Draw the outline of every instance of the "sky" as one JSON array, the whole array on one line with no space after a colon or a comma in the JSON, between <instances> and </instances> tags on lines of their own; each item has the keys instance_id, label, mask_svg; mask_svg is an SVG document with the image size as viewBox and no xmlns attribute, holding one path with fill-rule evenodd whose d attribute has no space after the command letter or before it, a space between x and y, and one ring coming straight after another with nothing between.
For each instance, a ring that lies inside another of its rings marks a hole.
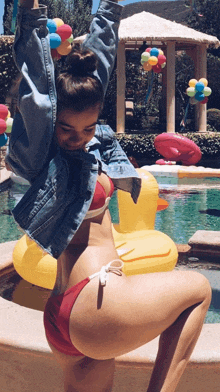
<instances>
[{"instance_id":1,"label":"sky","mask_svg":"<svg viewBox=\"0 0 220 392\"><path fill-rule=\"evenodd\" d=\"M3 26L2 22L3 20L4 4L4 0L0 0L0 34L3 34ZM93 4L92 13L94 14L96 11L100 0L93 0ZM126 5L132 3L134 3L142 0L124 0L126 1L121 1L122 6L123 5ZM146 1L148 0L143 0Z\"/></svg>"}]
</instances>

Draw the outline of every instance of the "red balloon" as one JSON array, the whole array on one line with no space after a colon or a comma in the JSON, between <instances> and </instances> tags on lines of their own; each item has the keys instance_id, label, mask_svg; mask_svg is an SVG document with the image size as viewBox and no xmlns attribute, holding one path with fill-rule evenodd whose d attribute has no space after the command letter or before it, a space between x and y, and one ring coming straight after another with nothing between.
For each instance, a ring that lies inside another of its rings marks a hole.
<instances>
[{"instance_id":1,"label":"red balloon","mask_svg":"<svg viewBox=\"0 0 220 392\"><path fill-rule=\"evenodd\" d=\"M152 48L150 47L149 47L144 51L146 52L150 52Z\"/></svg>"},{"instance_id":2,"label":"red balloon","mask_svg":"<svg viewBox=\"0 0 220 392\"><path fill-rule=\"evenodd\" d=\"M157 64L153 66L152 67L152 68L155 73L159 73L163 71L162 70L161 65Z\"/></svg>"},{"instance_id":3,"label":"red balloon","mask_svg":"<svg viewBox=\"0 0 220 392\"><path fill-rule=\"evenodd\" d=\"M158 57L158 64L160 65L166 62L166 56L159 54Z\"/></svg>"},{"instance_id":4,"label":"red balloon","mask_svg":"<svg viewBox=\"0 0 220 392\"><path fill-rule=\"evenodd\" d=\"M70 37L72 33L72 29L69 25L65 24L62 25L57 28L57 29L56 33L60 36L62 41L64 41Z\"/></svg>"},{"instance_id":5,"label":"red balloon","mask_svg":"<svg viewBox=\"0 0 220 392\"><path fill-rule=\"evenodd\" d=\"M201 101L199 102L202 104L206 104L208 101L208 97L207 96Z\"/></svg>"},{"instance_id":6,"label":"red balloon","mask_svg":"<svg viewBox=\"0 0 220 392\"><path fill-rule=\"evenodd\" d=\"M62 57L61 56L57 51L56 49L51 49L51 55L53 59L58 60Z\"/></svg>"},{"instance_id":7,"label":"red balloon","mask_svg":"<svg viewBox=\"0 0 220 392\"><path fill-rule=\"evenodd\" d=\"M1 118L0 119L0 134L2 134L6 131L7 127L7 125L5 121Z\"/></svg>"},{"instance_id":8,"label":"red balloon","mask_svg":"<svg viewBox=\"0 0 220 392\"><path fill-rule=\"evenodd\" d=\"M1 119L5 120L8 114L8 109L6 105L0 104L0 119Z\"/></svg>"}]
</instances>

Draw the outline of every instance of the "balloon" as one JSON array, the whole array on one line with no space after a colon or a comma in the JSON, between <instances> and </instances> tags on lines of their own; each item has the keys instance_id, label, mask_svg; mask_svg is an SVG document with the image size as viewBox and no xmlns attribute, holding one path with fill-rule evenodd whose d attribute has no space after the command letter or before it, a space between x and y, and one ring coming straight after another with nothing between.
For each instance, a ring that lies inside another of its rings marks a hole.
<instances>
[{"instance_id":1,"label":"balloon","mask_svg":"<svg viewBox=\"0 0 220 392\"><path fill-rule=\"evenodd\" d=\"M188 87L186 91L188 96L192 97L195 96L196 92L194 87Z\"/></svg>"},{"instance_id":2,"label":"balloon","mask_svg":"<svg viewBox=\"0 0 220 392\"><path fill-rule=\"evenodd\" d=\"M198 81L202 83L203 83L206 88L208 84L208 83L207 79L203 78L202 78Z\"/></svg>"},{"instance_id":3,"label":"balloon","mask_svg":"<svg viewBox=\"0 0 220 392\"><path fill-rule=\"evenodd\" d=\"M198 103L198 101L195 97L191 97L190 100L190 104L194 105Z\"/></svg>"},{"instance_id":4,"label":"balloon","mask_svg":"<svg viewBox=\"0 0 220 392\"><path fill-rule=\"evenodd\" d=\"M0 119L1 119L5 120L8 114L8 109L6 105L0 104Z\"/></svg>"},{"instance_id":5,"label":"balloon","mask_svg":"<svg viewBox=\"0 0 220 392\"><path fill-rule=\"evenodd\" d=\"M55 49L59 47L61 43L61 37L56 33L52 33L49 35L50 41L50 45L51 49Z\"/></svg>"},{"instance_id":6,"label":"balloon","mask_svg":"<svg viewBox=\"0 0 220 392\"><path fill-rule=\"evenodd\" d=\"M164 55L164 53L160 48L159 51L159 55Z\"/></svg>"},{"instance_id":7,"label":"balloon","mask_svg":"<svg viewBox=\"0 0 220 392\"><path fill-rule=\"evenodd\" d=\"M195 86L196 91L201 92L202 92L205 86L202 82L197 82Z\"/></svg>"},{"instance_id":8,"label":"balloon","mask_svg":"<svg viewBox=\"0 0 220 392\"><path fill-rule=\"evenodd\" d=\"M61 56L57 51L57 49L51 49L51 55L54 60L58 60L62 57Z\"/></svg>"},{"instance_id":9,"label":"balloon","mask_svg":"<svg viewBox=\"0 0 220 392\"><path fill-rule=\"evenodd\" d=\"M57 48L57 52L61 55L68 55L71 51L72 47L70 43L66 40L67 41L62 42L60 46Z\"/></svg>"},{"instance_id":10,"label":"balloon","mask_svg":"<svg viewBox=\"0 0 220 392\"><path fill-rule=\"evenodd\" d=\"M203 92L205 96L209 96L212 92L211 88L207 87L205 87L203 91Z\"/></svg>"},{"instance_id":11,"label":"balloon","mask_svg":"<svg viewBox=\"0 0 220 392\"><path fill-rule=\"evenodd\" d=\"M5 132L7 133L11 133L13 123L13 119L11 118L7 118L6 123L7 127Z\"/></svg>"},{"instance_id":12,"label":"balloon","mask_svg":"<svg viewBox=\"0 0 220 392\"><path fill-rule=\"evenodd\" d=\"M152 66L157 64L158 62L158 58L154 56L151 56L148 61L151 66L152 64Z\"/></svg>"},{"instance_id":13,"label":"balloon","mask_svg":"<svg viewBox=\"0 0 220 392\"><path fill-rule=\"evenodd\" d=\"M162 65L162 64L166 62L166 56L159 54L158 57L158 64Z\"/></svg>"},{"instance_id":14,"label":"balloon","mask_svg":"<svg viewBox=\"0 0 220 392\"><path fill-rule=\"evenodd\" d=\"M63 20L59 18L54 18L53 20L56 24L57 28L58 27L64 24Z\"/></svg>"},{"instance_id":15,"label":"balloon","mask_svg":"<svg viewBox=\"0 0 220 392\"><path fill-rule=\"evenodd\" d=\"M3 147L7 142L8 137L7 136L4 132L1 136L0 134L0 147Z\"/></svg>"},{"instance_id":16,"label":"balloon","mask_svg":"<svg viewBox=\"0 0 220 392\"><path fill-rule=\"evenodd\" d=\"M206 104L208 101L208 97L207 96L201 101L199 102L202 104Z\"/></svg>"},{"instance_id":17,"label":"balloon","mask_svg":"<svg viewBox=\"0 0 220 392\"><path fill-rule=\"evenodd\" d=\"M152 67L149 63L150 62L144 62L143 67L145 71L151 71Z\"/></svg>"},{"instance_id":18,"label":"balloon","mask_svg":"<svg viewBox=\"0 0 220 392\"><path fill-rule=\"evenodd\" d=\"M61 38L62 42L64 42L66 40L71 36L72 32L72 28L68 25L66 24L64 24L58 27L56 32Z\"/></svg>"},{"instance_id":19,"label":"balloon","mask_svg":"<svg viewBox=\"0 0 220 392\"><path fill-rule=\"evenodd\" d=\"M48 28L50 33L55 33L57 29L57 25L55 21L52 19L48 19L47 24L47 28Z\"/></svg>"},{"instance_id":20,"label":"balloon","mask_svg":"<svg viewBox=\"0 0 220 392\"><path fill-rule=\"evenodd\" d=\"M156 48L152 48L150 51L150 56L155 56L156 58L159 54L159 50Z\"/></svg>"},{"instance_id":21,"label":"balloon","mask_svg":"<svg viewBox=\"0 0 220 392\"><path fill-rule=\"evenodd\" d=\"M150 47L149 47L144 51L146 52L150 52L152 48Z\"/></svg>"},{"instance_id":22,"label":"balloon","mask_svg":"<svg viewBox=\"0 0 220 392\"><path fill-rule=\"evenodd\" d=\"M161 65L159 64L155 64L157 65L152 66L153 71L156 73L160 73L162 70Z\"/></svg>"},{"instance_id":23,"label":"balloon","mask_svg":"<svg viewBox=\"0 0 220 392\"><path fill-rule=\"evenodd\" d=\"M7 123L6 125L5 119L4 121L1 117L0 119L0 135L4 133L5 132L7 128Z\"/></svg>"},{"instance_id":24,"label":"balloon","mask_svg":"<svg viewBox=\"0 0 220 392\"><path fill-rule=\"evenodd\" d=\"M11 114L8 108L8 113L7 118L10 118L11 116Z\"/></svg>"},{"instance_id":25,"label":"balloon","mask_svg":"<svg viewBox=\"0 0 220 392\"><path fill-rule=\"evenodd\" d=\"M150 57L150 53L148 52L143 52L141 56L141 61L143 62L147 62L148 61Z\"/></svg>"},{"instance_id":26,"label":"balloon","mask_svg":"<svg viewBox=\"0 0 220 392\"><path fill-rule=\"evenodd\" d=\"M195 79L191 79L188 84L189 84L190 87L195 87L195 86L198 81Z\"/></svg>"},{"instance_id":27,"label":"balloon","mask_svg":"<svg viewBox=\"0 0 220 392\"><path fill-rule=\"evenodd\" d=\"M205 97L204 93L197 91L195 95L195 99L199 101L199 102L203 100Z\"/></svg>"},{"instance_id":28,"label":"balloon","mask_svg":"<svg viewBox=\"0 0 220 392\"><path fill-rule=\"evenodd\" d=\"M162 70L164 67L165 69L166 63L166 62L162 64L161 65Z\"/></svg>"},{"instance_id":29,"label":"balloon","mask_svg":"<svg viewBox=\"0 0 220 392\"><path fill-rule=\"evenodd\" d=\"M66 40L70 43L72 43L74 39L73 40L73 35L71 33L71 36Z\"/></svg>"}]
</instances>

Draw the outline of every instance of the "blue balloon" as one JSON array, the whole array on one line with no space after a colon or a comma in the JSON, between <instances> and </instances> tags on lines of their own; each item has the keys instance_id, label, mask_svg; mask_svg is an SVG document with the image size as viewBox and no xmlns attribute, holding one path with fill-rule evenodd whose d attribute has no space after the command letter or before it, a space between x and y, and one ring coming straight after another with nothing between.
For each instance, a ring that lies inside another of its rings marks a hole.
<instances>
[{"instance_id":1,"label":"blue balloon","mask_svg":"<svg viewBox=\"0 0 220 392\"><path fill-rule=\"evenodd\" d=\"M50 45L51 49L55 49L60 46L61 42L61 38L58 34L54 33L50 33L52 34L49 34L50 41Z\"/></svg>"},{"instance_id":2,"label":"blue balloon","mask_svg":"<svg viewBox=\"0 0 220 392\"><path fill-rule=\"evenodd\" d=\"M202 92L203 91L205 87L204 83L200 82L197 82L195 85L195 90L199 92Z\"/></svg>"},{"instance_id":3,"label":"blue balloon","mask_svg":"<svg viewBox=\"0 0 220 392\"><path fill-rule=\"evenodd\" d=\"M54 20L50 19L49 18L47 22L47 26L48 28L50 33L55 33L57 29L57 26Z\"/></svg>"},{"instance_id":4,"label":"blue balloon","mask_svg":"<svg viewBox=\"0 0 220 392\"><path fill-rule=\"evenodd\" d=\"M152 48L150 51L150 56L153 56L158 57L159 53L159 50L156 48Z\"/></svg>"},{"instance_id":5,"label":"blue balloon","mask_svg":"<svg viewBox=\"0 0 220 392\"><path fill-rule=\"evenodd\" d=\"M201 92L197 91L197 93L195 95L195 99L199 101L199 102L203 100L205 97L205 95Z\"/></svg>"},{"instance_id":6,"label":"blue balloon","mask_svg":"<svg viewBox=\"0 0 220 392\"><path fill-rule=\"evenodd\" d=\"M0 135L0 147L3 147L7 142L8 137L6 137L8 136L4 133Z\"/></svg>"}]
</instances>

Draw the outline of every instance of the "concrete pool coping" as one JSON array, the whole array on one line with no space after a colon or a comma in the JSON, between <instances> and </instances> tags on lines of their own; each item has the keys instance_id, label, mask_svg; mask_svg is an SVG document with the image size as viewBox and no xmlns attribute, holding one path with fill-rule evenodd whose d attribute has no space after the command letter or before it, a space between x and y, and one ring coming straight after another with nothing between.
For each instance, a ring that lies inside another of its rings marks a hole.
<instances>
[{"instance_id":1,"label":"concrete pool coping","mask_svg":"<svg viewBox=\"0 0 220 392\"><path fill-rule=\"evenodd\" d=\"M62 391L62 373L55 361L46 340L43 325L43 312L27 308L4 299L0 296L0 306L1 310L0 325L0 383L4 388L4 392L18 392L22 391L45 392L49 391L58 392ZM204 392L208 390L215 392L219 391L220 379L220 351L219 347L220 335L220 324L204 324L202 331L186 370L177 389L177 392ZM113 392L123 392L127 391L134 392L145 392L156 357L158 342L158 337L151 342L125 355L116 358L116 368ZM5 274L13 269L12 260L12 252L17 241L0 244L0 271ZM7 369L9 365L13 372L13 381L10 373Z\"/></svg>"}]
</instances>

